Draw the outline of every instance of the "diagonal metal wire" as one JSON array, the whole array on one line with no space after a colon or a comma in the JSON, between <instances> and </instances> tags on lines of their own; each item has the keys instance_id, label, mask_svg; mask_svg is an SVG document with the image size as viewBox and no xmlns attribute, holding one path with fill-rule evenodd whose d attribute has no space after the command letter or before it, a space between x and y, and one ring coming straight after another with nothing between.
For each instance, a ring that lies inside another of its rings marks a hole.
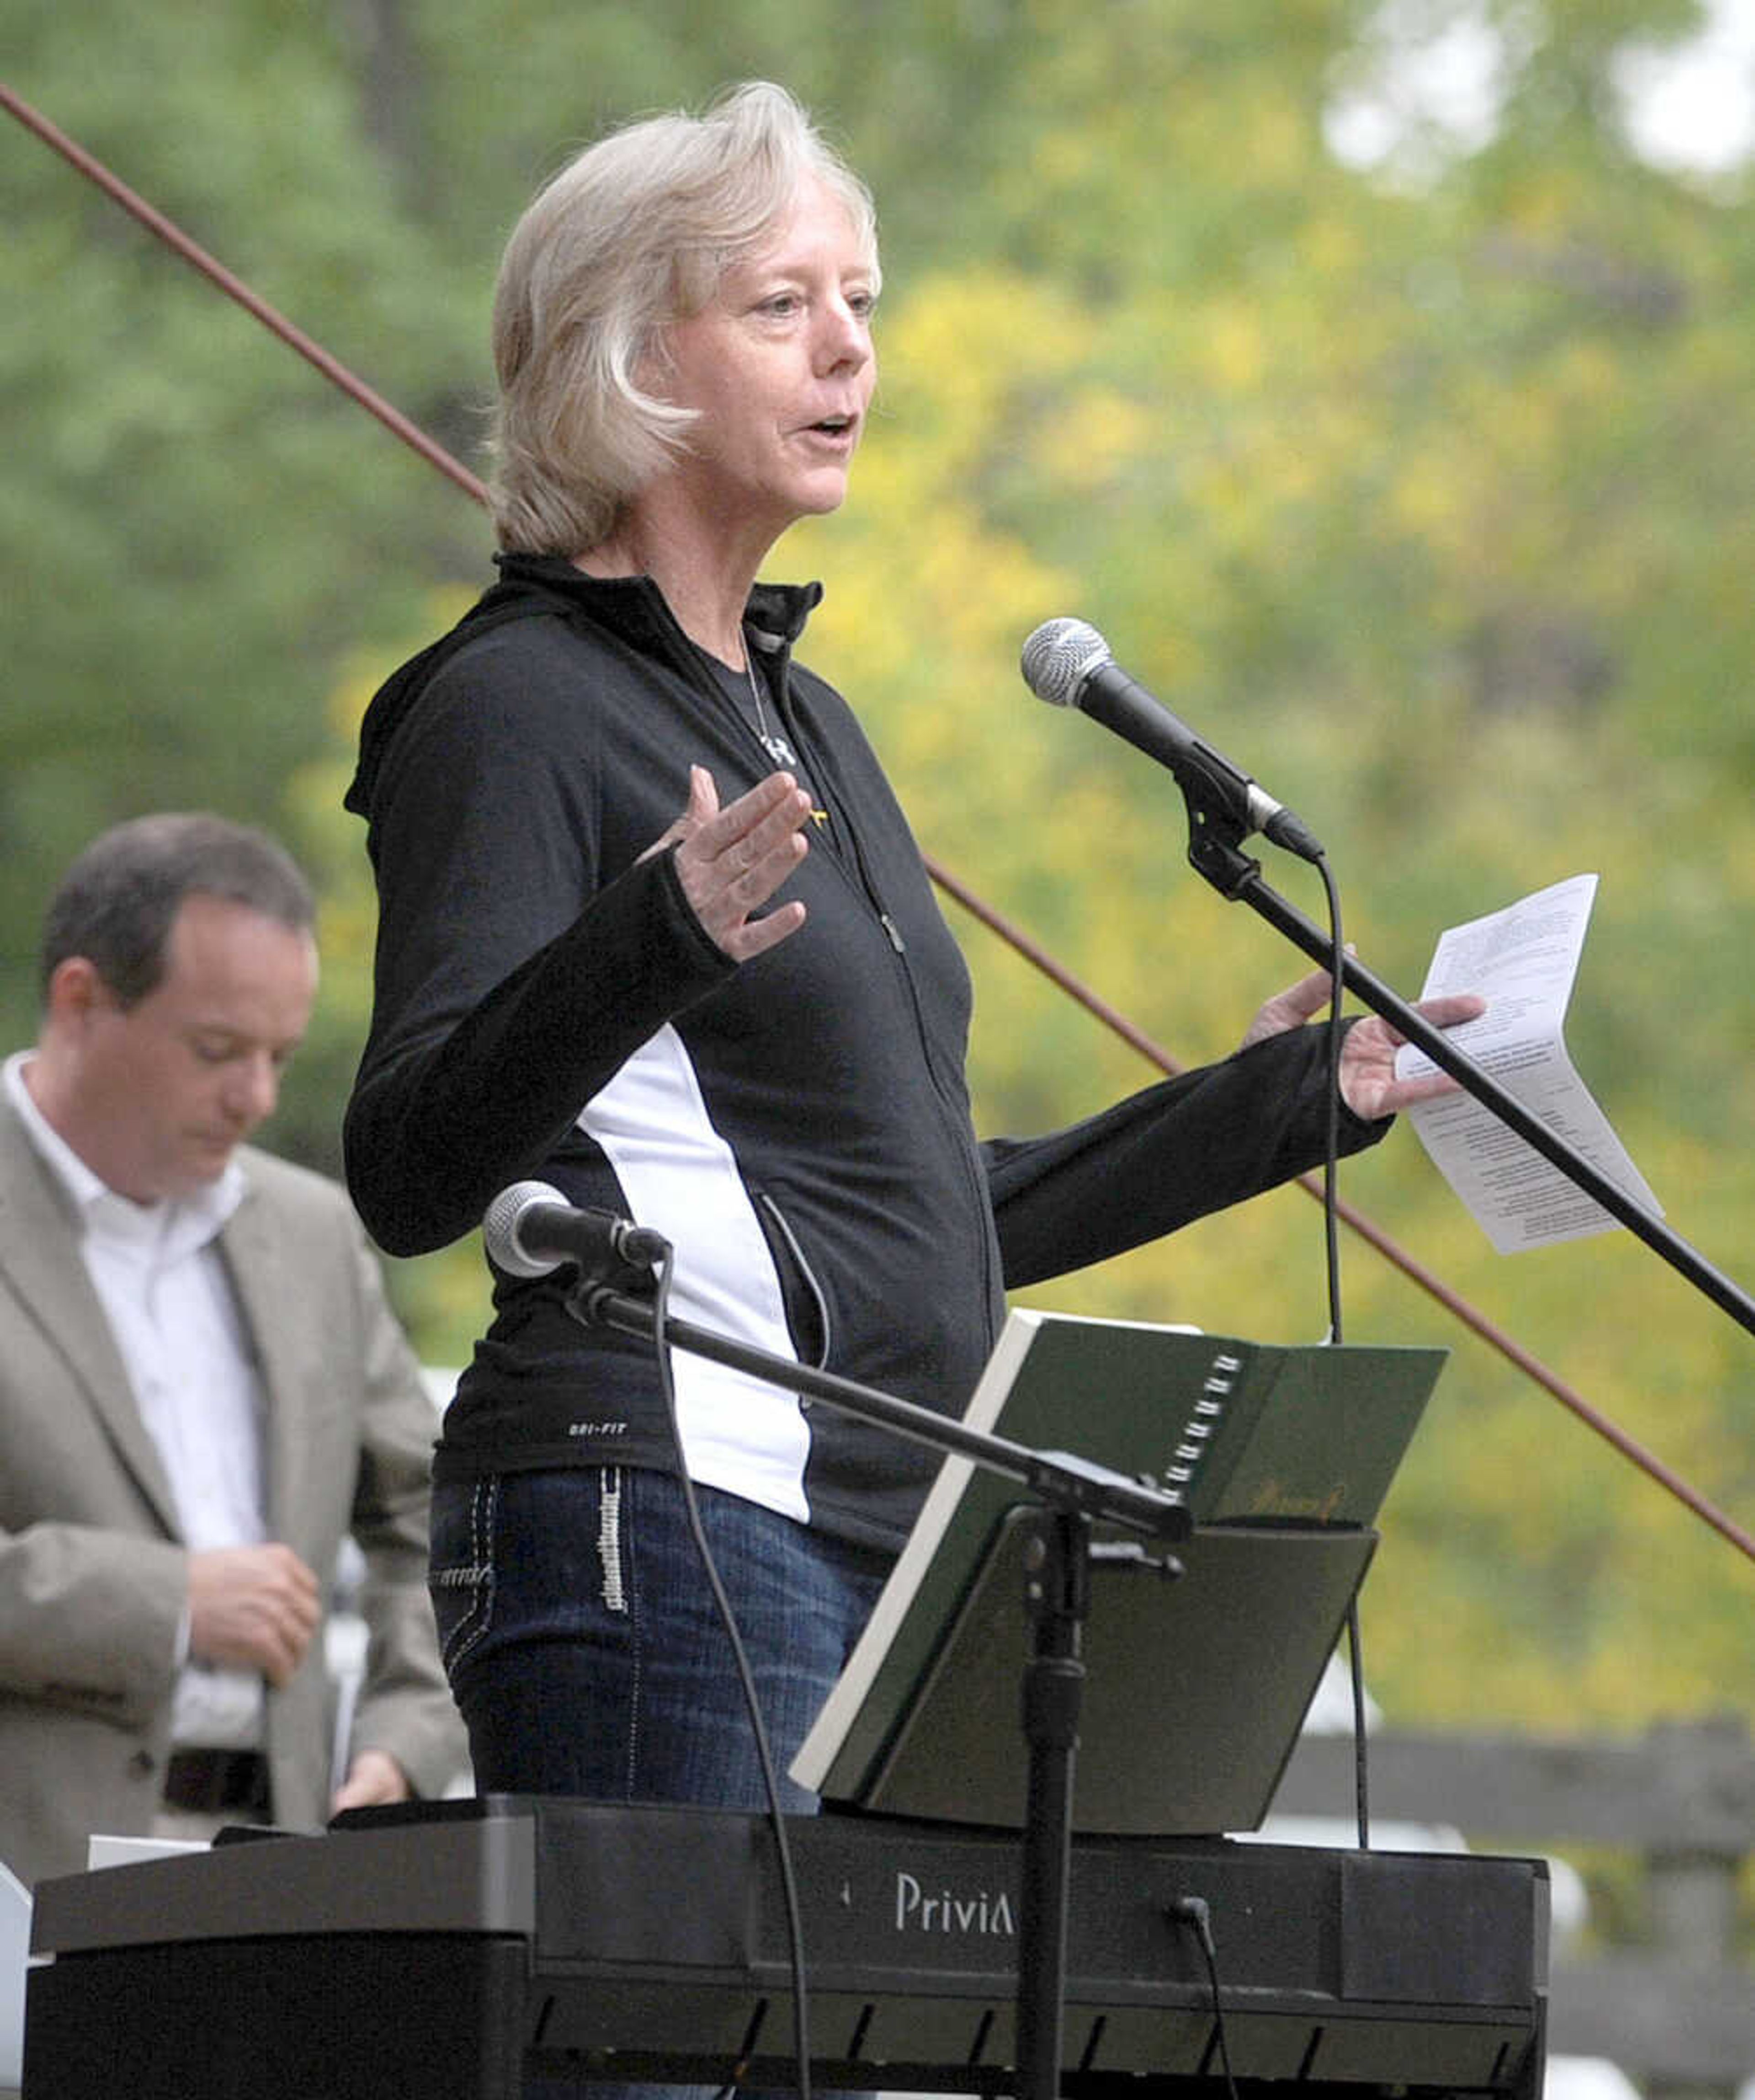
<instances>
[{"instance_id":1,"label":"diagonal metal wire","mask_svg":"<svg viewBox=\"0 0 1755 2100\"><path fill-rule=\"evenodd\" d=\"M484 484L443 448L314 340L280 313L68 135L0 82L0 104L148 230L406 443L478 501L486 501Z\"/></svg>"},{"instance_id":2,"label":"diagonal metal wire","mask_svg":"<svg viewBox=\"0 0 1755 2100\"><path fill-rule=\"evenodd\" d=\"M1 82L0 105L164 243L476 501L486 503L486 487L448 452L256 293L92 155ZM1755 1538L1584 1397L1566 1381L1404 1249L1365 1214L1343 1199L1336 1207L1342 1221L1400 1273L1749 1560L1755 1563ZM927 869L937 887L1160 1071L1173 1075L1184 1068L1176 1059L1059 963L1029 934L981 898L932 855L925 855ZM1297 1185L1320 1202L1324 1193L1316 1177L1306 1175Z\"/></svg>"}]
</instances>

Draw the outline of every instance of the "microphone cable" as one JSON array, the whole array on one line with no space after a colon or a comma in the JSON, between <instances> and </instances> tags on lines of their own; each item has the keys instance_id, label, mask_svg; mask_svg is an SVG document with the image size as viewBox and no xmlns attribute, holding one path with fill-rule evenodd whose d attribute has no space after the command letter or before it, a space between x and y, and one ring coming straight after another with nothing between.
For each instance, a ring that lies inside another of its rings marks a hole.
<instances>
[{"instance_id":1,"label":"microphone cable","mask_svg":"<svg viewBox=\"0 0 1755 2100\"><path fill-rule=\"evenodd\" d=\"M1325 853L1312 857L1324 885L1329 924L1331 990L1326 1031L1328 1073L1326 1136L1322 1193L1329 1314L1329 1343L1338 1347L1343 1340L1338 1216L1339 1117L1342 1101L1340 1066L1346 1030L1343 1012L1343 971L1346 953L1338 890ZM1359 1850L1369 1850L1369 1773L1361 1631L1356 1589L1347 1603L1346 1621L1354 1751L1355 1819Z\"/></svg>"},{"instance_id":2,"label":"microphone cable","mask_svg":"<svg viewBox=\"0 0 1755 2100\"><path fill-rule=\"evenodd\" d=\"M1170 1907L1170 1915L1193 1931L1204 1958L1214 2024L1214 2036L1203 2056L1200 2069L1203 2075L1215 2046L1228 2100L1239 2100L1238 2089L1231 2059L1214 1936L1211 1929L1210 1908L1205 1899L1198 1896L1182 1896L1174 1900Z\"/></svg>"},{"instance_id":3,"label":"microphone cable","mask_svg":"<svg viewBox=\"0 0 1755 2100\"><path fill-rule=\"evenodd\" d=\"M1323 1189L1323 1205L1329 1343L1337 1346L1343 1340L1338 1224L1339 1115L1342 1100L1340 1068L1346 1030L1343 1012L1343 972L1345 953L1338 890L1325 854L1320 854L1314 861L1323 882L1329 916L1330 993L1326 1032L1328 1076Z\"/></svg>"},{"instance_id":4,"label":"microphone cable","mask_svg":"<svg viewBox=\"0 0 1755 2100\"><path fill-rule=\"evenodd\" d=\"M803 1921L777 1771L752 1672L732 1606L707 1538L681 1440L668 1328L668 1306L674 1273L675 1254L668 1246L655 1268L653 1342L662 1402L673 1448L688 1527L727 1638L748 1715L767 1801L787 1921L792 1985L797 2100L811 2100L808 2001ZM746 2066L739 2064L722 2091L728 2095L741 2084Z\"/></svg>"}]
</instances>

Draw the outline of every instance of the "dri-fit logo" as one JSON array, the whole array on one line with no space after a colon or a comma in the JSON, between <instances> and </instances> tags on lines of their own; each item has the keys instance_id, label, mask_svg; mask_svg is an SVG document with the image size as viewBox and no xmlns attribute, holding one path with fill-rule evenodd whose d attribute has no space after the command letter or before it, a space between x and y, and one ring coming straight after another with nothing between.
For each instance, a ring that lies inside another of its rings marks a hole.
<instances>
[{"instance_id":1,"label":"dri-fit logo","mask_svg":"<svg viewBox=\"0 0 1755 2100\"><path fill-rule=\"evenodd\" d=\"M900 1934L917 1933L968 1937L1016 1937L1016 1926L1009 1897L1003 1891L994 1896L984 1890L963 1896L947 1889L929 1895L913 1875L902 1871L896 1877L893 1928Z\"/></svg>"}]
</instances>

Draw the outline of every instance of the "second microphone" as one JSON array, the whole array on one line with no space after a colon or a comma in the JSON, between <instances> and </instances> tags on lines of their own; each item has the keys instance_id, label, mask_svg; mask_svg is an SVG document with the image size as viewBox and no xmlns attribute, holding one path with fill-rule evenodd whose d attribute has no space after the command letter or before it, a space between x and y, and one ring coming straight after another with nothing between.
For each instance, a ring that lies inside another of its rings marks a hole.
<instances>
[{"instance_id":1,"label":"second microphone","mask_svg":"<svg viewBox=\"0 0 1755 2100\"><path fill-rule=\"evenodd\" d=\"M660 1233L606 1211L571 1206L553 1185L534 1180L510 1184L493 1198L483 1220L483 1242L491 1260L506 1274L523 1278L539 1278L569 1263L578 1266L580 1282L620 1286L644 1281L672 1255L671 1243Z\"/></svg>"}]
</instances>

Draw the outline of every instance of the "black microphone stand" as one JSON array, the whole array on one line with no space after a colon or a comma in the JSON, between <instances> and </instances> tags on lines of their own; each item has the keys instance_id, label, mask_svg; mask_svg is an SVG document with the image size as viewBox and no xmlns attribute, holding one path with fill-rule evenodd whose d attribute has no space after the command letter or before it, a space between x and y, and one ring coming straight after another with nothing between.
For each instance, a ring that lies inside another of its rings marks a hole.
<instances>
[{"instance_id":1,"label":"black microphone stand","mask_svg":"<svg viewBox=\"0 0 1755 2100\"><path fill-rule=\"evenodd\" d=\"M1032 1632L1020 1705L1029 1762L1021 1876L1016 1996L1016 2100L1056 2100L1062 2053L1074 1771L1084 1674L1079 1649L1090 1598L1089 1570L1094 1523L1110 1521L1164 1544L1184 1541L1193 1528L1188 1510L1151 1486L1068 1454L1038 1452L857 1383L784 1358L689 1322L666 1318L666 1342L839 1410L946 1454L955 1454L1028 1487L1041 1504L1025 1555L1025 1607ZM656 1339L656 1305L584 1277L567 1301L574 1317L641 1339ZM1180 1574L1180 1566L1166 1557L1165 1572Z\"/></svg>"},{"instance_id":2,"label":"black microphone stand","mask_svg":"<svg viewBox=\"0 0 1755 2100\"><path fill-rule=\"evenodd\" d=\"M1343 982L1371 1010L1389 1022L1503 1123L1747 1330L1755 1334L1755 1300L1603 1173L1558 1132L1508 1093L1493 1076L1351 955L1346 955L1341 966ZM1255 827L1244 796L1222 774L1191 767L1177 773L1191 824L1188 860L1228 900L1241 901L1323 968L1333 968L1333 948L1325 932L1262 880L1260 862L1241 851L1241 843Z\"/></svg>"}]
</instances>

